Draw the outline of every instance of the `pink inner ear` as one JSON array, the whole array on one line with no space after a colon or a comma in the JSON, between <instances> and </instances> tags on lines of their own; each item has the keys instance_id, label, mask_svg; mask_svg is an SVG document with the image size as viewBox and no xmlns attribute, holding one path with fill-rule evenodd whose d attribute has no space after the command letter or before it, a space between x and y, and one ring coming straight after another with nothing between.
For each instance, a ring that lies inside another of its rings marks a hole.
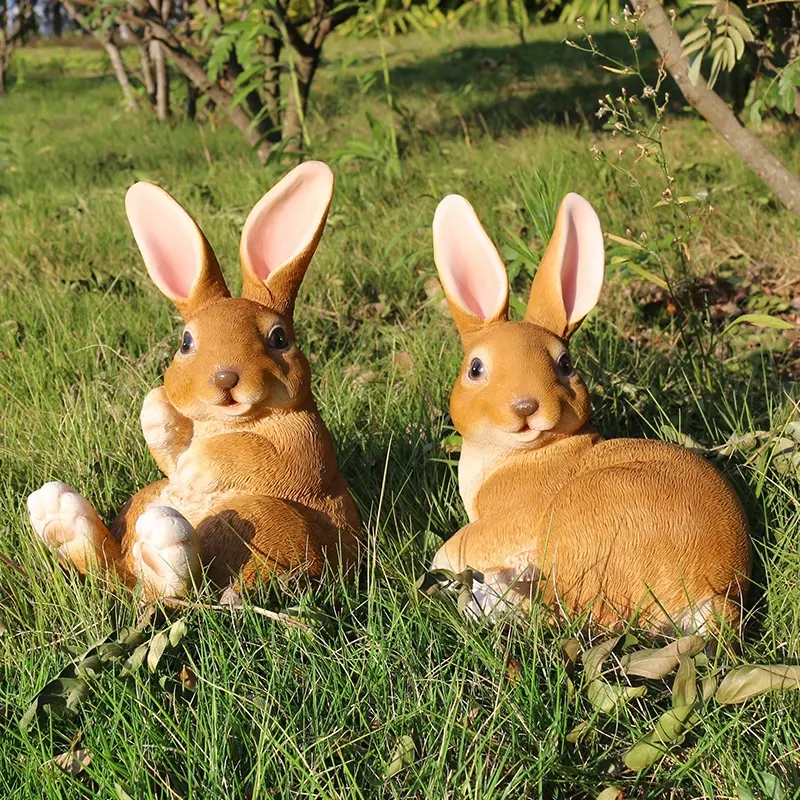
<instances>
[{"instance_id":1,"label":"pink inner ear","mask_svg":"<svg viewBox=\"0 0 800 800\"><path fill-rule=\"evenodd\" d=\"M436 210L433 223L434 257L446 294L467 312L484 320L495 317L504 310L508 299L508 281L505 267L496 249L482 227L474 210L467 200L457 195L449 195L442 200Z\"/></svg>"},{"instance_id":2,"label":"pink inner ear","mask_svg":"<svg viewBox=\"0 0 800 800\"><path fill-rule=\"evenodd\" d=\"M569 324L582 319L592 310L598 301L603 282L605 258L603 238L599 220L592 206L583 198L575 194L570 194L565 198L566 228L565 233L566 239L561 270L561 285L562 297Z\"/></svg>"},{"instance_id":3,"label":"pink inner ear","mask_svg":"<svg viewBox=\"0 0 800 800\"><path fill-rule=\"evenodd\" d=\"M172 300L187 300L197 276L201 257L201 244L198 230L194 222L179 204L157 186L142 182L131 187L126 196L126 212L137 243L149 274L160 290Z\"/></svg>"},{"instance_id":4,"label":"pink inner ear","mask_svg":"<svg viewBox=\"0 0 800 800\"><path fill-rule=\"evenodd\" d=\"M327 166L318 162L306 162L293 170L262 198L249 215L242 234L246 259L253 274L263 281L273 272L299 255L313 240L330 201L333 187L333 175Z\"/></svg>"}]
</instances>

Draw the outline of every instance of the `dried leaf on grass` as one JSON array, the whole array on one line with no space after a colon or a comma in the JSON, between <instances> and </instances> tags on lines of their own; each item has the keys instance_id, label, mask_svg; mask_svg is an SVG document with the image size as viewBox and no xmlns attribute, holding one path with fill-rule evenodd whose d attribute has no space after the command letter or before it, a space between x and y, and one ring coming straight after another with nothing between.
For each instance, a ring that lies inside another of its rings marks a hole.
<instances>
[{"instance_id":1,"label":"dried leaf on grass","mask_svg":"<svg viewBox=\"0 0 800 800\"><path fill-rule=\"evenodd\" d=\"M800 688L800 666L775 665L771 666L744 665L733 669L725 676L715 694L716 701L722 704L730 704L741 703L756 696L773 691Z\"/></svg>"},{"instance_id":2,"label":"dried leaf on grass","mask_svg":"<svg viewBox=\"0 0 800 800\"><path fill-rule=\"evenodd\" d=\"M584 670L587 680L591 681L600 676L604 662L610 655L622 637L617 636L591 648L583 654L582 659Z\"/></svg>"},{"instance_id":3,"label":"dried leaf on grass","mask_svg":"<svg viewBox=\"0 0 800 800\"><path fill-rule=\"evenodd\" d=\"M590 683L586 691L588 699L592 706L608 714L623 706L633 699L644 695L648 689L644 685L636 687L610 683L601 678L597 678Z\"/></svg>"},{"instance_id":4,"label":"dried leaf on grass","mask_svg":"<svg viewBox=\"0 0 800 800\"><path fill-rule=\"evenodd\" d=\"M691 657L701 652L705 646L705 640L698 636L686 636L660 649L648 649L635 652L623 657L622 666L626 674L653 679L660 679L667 676L678 667L680 655Z\"/></svg>"},{"instance_id":5,"label":"dried leaf on grass","mask_svg":"<svg viewBox=\"0 0 800 800\"><path fill-rule=\"evenodd\" d=\"M52 763L64 771L74 776L79 775L92 762L92 758L86 749L76 749L76 750L63 753L55 757Z\"/></svg>"},{"instance_id":6,"label":"dried leaf on grass","mask_svg":"<svg viewBox=\"0 0 800 800\"><path fill-rule=\"evenodd\" d=\"M628 768L636 771L640 771L650 766L665 754L671 745L681 742L685 733L691 726L690 719L694 712L692 705L670 710L661 715L653 730L631 747L623 756L623 761Z\"/></svg>"}]
</instances>

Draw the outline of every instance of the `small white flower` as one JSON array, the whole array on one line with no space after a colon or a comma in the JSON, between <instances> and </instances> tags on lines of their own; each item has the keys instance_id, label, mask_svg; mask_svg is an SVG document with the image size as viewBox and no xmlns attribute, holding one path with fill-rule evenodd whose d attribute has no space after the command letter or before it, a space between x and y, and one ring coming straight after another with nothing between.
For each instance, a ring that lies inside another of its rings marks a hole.
<instances>
[{"instance_id":1,"label":"small white flower","mask_svg":"<svg viewBox=\"0 0 800 800\"><path fill-rule=\"evenodd\" d=\"M655 97L657 93L655 89L649 85L645 85L643 92L643 97L648 98Z\"/></svg>"}]
</instances>

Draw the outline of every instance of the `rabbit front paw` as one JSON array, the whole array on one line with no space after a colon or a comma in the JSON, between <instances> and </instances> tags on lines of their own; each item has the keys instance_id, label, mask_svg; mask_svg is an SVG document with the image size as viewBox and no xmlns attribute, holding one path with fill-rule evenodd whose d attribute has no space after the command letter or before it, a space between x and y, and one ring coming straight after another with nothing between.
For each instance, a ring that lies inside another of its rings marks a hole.
<instances>
[{"instance_id":1,"label":"rabbit front paw","mask_svg":"<svg viewBox=\"0 0 800 800\"><path fill-rule=\"evenodd\" d=\"M189 419L180 414L168 400L165 389L161 386L150 391L145 398L140 415L141 426L145 440L160 468L168 475L175 467L177 460L191 445L193 433L193 424Z\"/></svg>"},{"instance_id":2,"label":"rabbit front paw","mask_svg":"<svg viewBox=\"0 0 800 800\"><path fill-rule=\"evenodd\" d=\"M182 488L199 493L213 492L219 489L222 483L216 471L211 469L211 465L202 455L199 448L195 445L181 455L177 462L175 471L169 478Z\"/></svg>"}]
</instances>

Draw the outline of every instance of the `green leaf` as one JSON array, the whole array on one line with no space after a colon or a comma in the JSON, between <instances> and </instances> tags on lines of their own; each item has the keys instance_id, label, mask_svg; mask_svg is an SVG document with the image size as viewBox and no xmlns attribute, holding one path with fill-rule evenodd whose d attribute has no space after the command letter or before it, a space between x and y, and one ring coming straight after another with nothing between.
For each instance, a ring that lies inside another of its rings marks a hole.
<instances>
[{"instance_id":1,"label":"green leaf","mask_svg":"<svg viewBox=\"0 0 800 800\"><path fill-rule=\"evenodd\" d=\"M590 729L588 722L584 721L579 723L568 732L566 736L566 741L572 743L577 743Z\"/></svg>"},{"instance_id":2,"label":"green leaf","mask_svg":"<svg viewBox=\"0 0 800 800\"><path fill-rule=\"evenodd\" d=\"M392 754L391 759L385 770L385 776L388 778L392 777L413 763L416 750L415 744L412 738L408 735L400 737Z\"/></svg>"},{"instance_id":3,"label":"green leaf","mask_svg":"<svg viewBox=\"0 0 800 800\"><path fill-rule=\"evenodd\" d=\"M779 80L780 104L780 108L787 114L793 114L795 110L795 87L787 81Z\"/></svg>"},{"instance_id":4,"label":"green leaf","mask_svg":"<svg viewBox=\"0 0 800 800\"><path fill-rule=\"evenodd\" d=\"M762 772L759 777L763 790L764 795L767 800L786 800L786 792L780 780L776 775L766 772Z\"/></svg>"},{"instance_id":5,"label":"green leaf","mask_svg":"<svg viewBox=\"0 0 800 800\"><path fill-rule=\"evenodd\" d=\"M586 691L588 699L592 706L608 714L612 713L615 709L628 703L631 699L643 696L648 689L644 685L635 687L609 683L603 679L597 678L590 683Z\"/></svg>"},{"instance_id":6,"label":"green leaf","mask_svg":"<svg viewBox=\"0 0 800 800\"><path fill-rule=\"evenodd\" d=\"M669 290L669 287L666 281L653 273L649 271L632 261L628 261L625 265L628 269L643 278L651 282L665 290Z\"/></svg>"},{"instance_id":7,"label":"green leaf","mask_svg":"<svg viewBox=\"0 0 800 800\"><path fill-rule=\"evenodd\" d=\"M602 672L602 666L605 661L610 655L622 637L617 636L589 649L583 654L582 659L587 680L592 681L599 677Z\"/></svg>"},{"instance_id":8,"label":"green leaf","mask_svg":"<svg viewBox=\"0 0 800 800\"><path fill-rule=\"evenodd\" d=\"M724 329L720 335L723 336L736 326L743 324L749 324L758 327L764 327L784 330L793 329L795 325L783 319L766 314L743 314L735 319Z\"/></svg>"},{"instance_id":9,"label":"green leaf","mask_svg":"<svg viewBox=\"0 0 800 800\"><path fill-rule=\"evenodd\" d=\"M138 646L124 663L121 673L123 675L130 675L139 669L143 664L149 649L149 643L145 643Z\"/></svg>"},{"instance_id":10,"label":"green leaf","mask_svg":"<svg viewBox=\"0 0 800 800\"><path fill-rule=\"evenodd\" d=\"M746 43L754 40L754 36L747 22L744 18L734 13L729 15L726 20L728 24L737 30ZM730 6L730 8L737 8L734 6Z\"/></svg>"},{"instance_id":11,"label":"green leaf","mask_svg":"<svg viewBox=\"0 0 800 800\"><path fill-rule=\"evenodd\" d=\"M628 768L638 772L643 770L650 766L663 756L671 745L679 741L688 728L687 723L693 712L693 706L688 706L665 712L659 719L654 729L629 749L623 756L623 761Z\"/></svg>"},{"instance_id":12,"label":"green leaf","mask_svg":"<svg viewBox=\"0 0 800 800\"><path fill-rule=\"evenodd\" d=\"M694 59L690 66L688 73L688 77L692 85L696 85L699 78L702 61L705 54L705 48L703 48Z\"/></svg>"},{"instance_id":13,"label":"green leaf","mask_svg":"<svg viewBox=\"0 0 800 800\"><path fill-rule=\"evenodd\" d=\"M670 674L680 664L679 657L684 656L691 657L702 651L705 646L705 640L699 636L686 636L660 649L652 649L642 650L623 657L622 666L626 674L653 679L661 679Z\"/></svg>"},{"instance_id":14,"label":"green leaf","mask_svg":"<svg viewBox=\"0 0 800 800\"><path fill-rule=\"evenodd\" d=\"M688 706L694 706L696 702L697 698L696 667L693 659L684 655L678 655L679 662L678 671L674 680L672 690L672 705L673 709Z\"/></svg>"},{"instance_id":15,"label":"green leaf","mask_svg":"<svg viewBox=\"0 0 800 800\"><path fill-rule=\"evenodd\" d=\"M707 26L702 25L689 32L682 40L682 44L685 46L698 40L701 40L705 38L709 35L709 30Z\"/></svg>"},{"instance_id":16,"label":"green leaf","mask_svg":"<svg viewBox=\"0 0 800 800\"><path fill-rule=\"evenodd\" d=\"M134 800L132 796L117 782L115 782L114 787L115 792L118 800Z\"/></svg>"},{"instance_id":17,"label":"green leaf","mask_svg":"<svg viewBox=\"0 0 800 800\"><path fill-rule=\"evenodd\" d=\"M800 666L777 665L773 666L744 665L733 669L725 676L715 694L716 701L722 704L742 703L753 697L773 691L800 688Z\"/></svg>"},{"instance_id":18,"label":"green leaf","mask_svg":"<svg viewBox=\"0 0 800 800\"><path fill-rule=\"evenodd\" d=\"M735 60L741 59L744 53L745 43L743 36L737 29L732 27L728 29L728 35L735 48Z\"/></svg>"},{"instance_id":19,"label":"green leaf","mask_svg":"<svg viewBox=\"0 0 800 800\"><path fill-rule=\"evenodd\" d=\"M169 629L169 645L174 648L179 644L181 640L186 634L188 630L188 626L185 619L181 619L171 625Z\"/></svg>"},{"instance_id":20,"label":"green leaf","mask_svg":"<svg viewBox=\"0 0 800 800\"><path fill-rule=\"evenodd\" d=\"M168 631L161 631L152 638L149 647L149 651L147 655L147 664L148 668L151 672L155 672L169 642Z\"/></svg>"},{"instance_id":21,"label":"green leaf","mask_svg":"<svg viewBox=\"0 0 800 800\"><path fill-rule=\"evenodd\" d=\"M622 800L624 797L623 791L616 787L612 786L605 789L598 794L596 800Z\"/></svg>"}]
</instances>

